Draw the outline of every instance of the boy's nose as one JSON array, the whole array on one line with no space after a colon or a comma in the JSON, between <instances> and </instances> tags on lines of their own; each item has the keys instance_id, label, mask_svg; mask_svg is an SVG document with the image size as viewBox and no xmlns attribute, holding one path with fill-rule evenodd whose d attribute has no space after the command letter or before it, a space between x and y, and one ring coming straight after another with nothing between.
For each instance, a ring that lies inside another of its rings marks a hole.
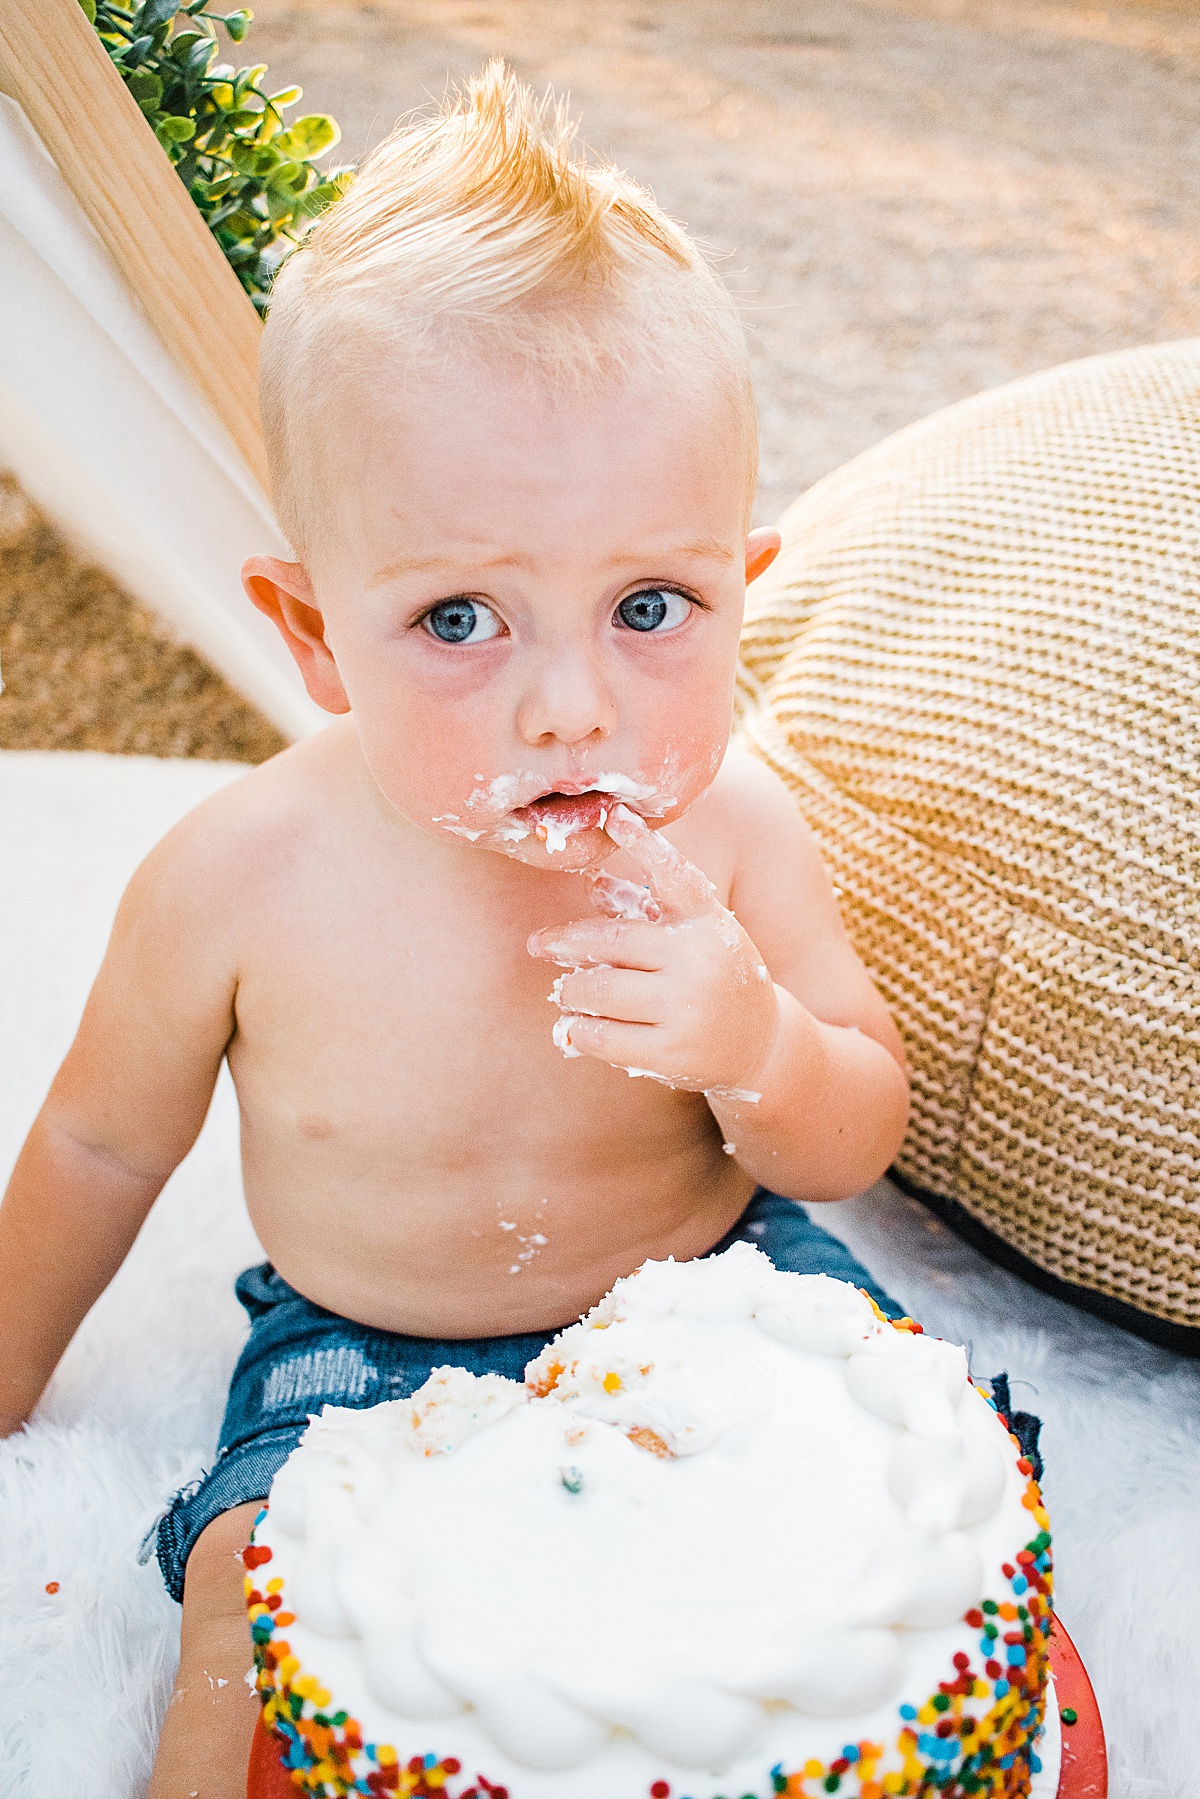
<instances>
[{"instance_id":1,"label":"boy's nose","mask_svg":"<svg viewBox=\"0 0 1200 1799\"><path fill-rule=\"evenodd\" d=\"M520 700L515 723L522 740L531 746L553 740L570 745L604 740L617 728L617 709L610 688L590 659L576 649L541 658Z\"/></svg>"}]
</instances>

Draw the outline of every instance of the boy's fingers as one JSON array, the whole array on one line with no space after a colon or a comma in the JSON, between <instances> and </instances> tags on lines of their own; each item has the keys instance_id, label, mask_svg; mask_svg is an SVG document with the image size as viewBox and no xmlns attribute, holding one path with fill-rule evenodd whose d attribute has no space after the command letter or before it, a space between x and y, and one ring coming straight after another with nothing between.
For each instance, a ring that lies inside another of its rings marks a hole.
<instances>
[{"instance_id":1,"label":"boy's fingers","mask_svg":"<svg viewBox=\"0 0 1200 1799\"><path fill-rule=\"evenodd\" d=\"M662 909L648 888L601 872L588 873L590 903L599 911L612 918L658 922L662 916Z\"/></svg>"},{"instance_id":2,"label":"boy's fingers","mask_svg":"<svg viewBox=\"0 0 1200 1799\"><path fill-rule=\"evenodd\" d=\"M606 834L633 860L649 885L652 894L662 907L678 918L697 917L719 905L712 883L662 835L651 830L642 818L622 804L614 809L605 824Z\"/></svg>"},{"instance_id":3,"label":"boy's fingers","mask_svg":"<svg viewBox=\"0 0 1200 1799\"><path fill-rule=\"evenodd\" d=\"M661 929L653 924L609 918L579 920L533 933L526 944L530 955L571 969L599 964L658 972L663 966L665 949Z\"/></svg>"},{"instance_id":4,"label":"boy's fingers","mask_svg":"<svg viewBox=\"0 0 1200 1799\"><path fill-rule=\"evenodd\" d=\"M659 1032L656 1026L578 1015L564 1015L567 1040L571 1051L629 1070L649 1072L658 1046Z\"/></svg>"},{"instance_id":5,"label":"boy's fingers","mask_svg":"<svg viewBox=\"0 0 1200 1799\"><path fill-rule=\"evenodd\" d=\"M551 998L565 1013L584 1014L610 1020L650 1025L663 1023L661 983L652 975L639 970L603 966L589 969L580 968L562 975L554 982Z\"/></svg>"}]
</instances>

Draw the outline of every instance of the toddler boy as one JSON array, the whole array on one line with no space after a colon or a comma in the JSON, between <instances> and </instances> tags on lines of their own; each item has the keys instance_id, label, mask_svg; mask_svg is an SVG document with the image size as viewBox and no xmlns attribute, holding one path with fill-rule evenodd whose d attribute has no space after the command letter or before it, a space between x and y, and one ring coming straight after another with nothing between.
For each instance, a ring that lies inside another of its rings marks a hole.
<instances>
[{"instance_id":1,"label":"toddler boy","mask_svg":"<svg viewBox=\"0 0 1200 1799\"><path fill-rule=\"evenodd\" d=\"M729 297L693 245L633 182L573 156L567 122L495 64L434 118L395 134L280 274L263 343L264 415L279 513L298 560L251 559L245 586L283 635L314 699L339 721L221 792L178 825L133 877L76 1039L27 1140L0 1213L0 1432L27 1418L78 1322L118 1268L156 1195L197 1137L224 1057L240 1096L245 1197L268 1260L237 1283L251 1322L212 1471L177 1498L158 1531L158 1559L183 1611L181 1663L151 1789L154 1799L232 1799L243 1792L253 1710L238 1555L273 1476L323 1403L366 1405L406 1394L448 1361L518 1377L548 1339L648 1257L694 1257L744 1237L783 1267L870 1279L794 1202L841 1198L867 1187L891 1161L905 1126L907 1089L897 1032L847 940L814 843L778 779L727 743L744 588L777 554L777 533L748 529L756 446L743 338Z\"/></svg>"}]
</instances>

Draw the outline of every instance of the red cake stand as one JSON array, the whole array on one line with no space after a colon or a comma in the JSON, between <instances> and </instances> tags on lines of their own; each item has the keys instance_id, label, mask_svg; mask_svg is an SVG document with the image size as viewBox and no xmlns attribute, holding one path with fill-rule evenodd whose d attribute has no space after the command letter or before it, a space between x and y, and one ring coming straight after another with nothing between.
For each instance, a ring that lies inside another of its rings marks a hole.
<instances>
[{"instance_id":1,"label":"red cake stand","mask_svg":"<svg viewBox=\"0 0 1200 1799\"><path fill-rule=\"evenodd\" d=\"M1062 1764L1057 1799L1106 1799L1108 1786L1106 1751L1100 1712L1086 1671L1079 1654L1057 1616L1052 1621L1050 1656L1060 1711L1074 1711L1075 1723L1062 1725ZM247 1799L297 1799L298 1788L282 1765L278 1740L259 1723L253 1736L247 1784Z\"/></svg>"},{"instance_id":2,"label":"red cake stand","mask_svg":"<svg viewBox=\"0 0 1200 1799\"><path fill-rule=\"evenodd\" d=\"M1100 1711L1082 1659L1057 1615L1051 1622L1050 1660L1060 1712L1073 1711L1076 1715L1075 1724L1062 1723L1062 1760L1057 1799L1106 1799L1108 1789L1106 1748Z\"/></svg>"}]
</instances>

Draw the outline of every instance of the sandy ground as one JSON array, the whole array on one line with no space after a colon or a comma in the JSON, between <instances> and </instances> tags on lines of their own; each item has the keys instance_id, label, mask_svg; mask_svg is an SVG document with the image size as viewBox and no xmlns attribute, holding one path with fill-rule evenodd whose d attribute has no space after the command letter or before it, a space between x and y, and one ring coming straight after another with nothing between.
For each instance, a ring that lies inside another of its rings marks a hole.
<instances>
[{"instance_id":1,"label":"sandy ground","mask_svg":"<svg viewBox=\"0 0 1200 1799\"><path fill-rule=\"evenodd\" d=\"M0 699L0 749L58 749L259 762L285 747L281 735L193 651L170 640L150 614L128 597L103 570L81 566L49 525L32 509L11 478L0 472L0 631L5 689Z\"/></svg>"},{"instance_id":2,"label":"sandy ground","mask_svg":"<svg viewBox=\"0 0 1200 1799\"><path fill-rule=\"evenodd\" d=\"M1066 359L1200 330L1200 6L1122 0L572 0L379 0L349 7L316 0L259 0L247 50L280 78L304 83L306 109L330 110L343 124L345 158L355 161L402 116L500 51L533 83L568 91L587 143L628 167L720 257L750 326L763 433L759 520L773 518L804 486L897 427L975 391ZM21 742L64 744L74 695L45 684L40 702L22 711ZM12 644L11 603L0 584L0 638L11 692L23 691L22 652ZM153 748L178 754L178 701L169 730Z\"/></svg>"}]
</instances>

